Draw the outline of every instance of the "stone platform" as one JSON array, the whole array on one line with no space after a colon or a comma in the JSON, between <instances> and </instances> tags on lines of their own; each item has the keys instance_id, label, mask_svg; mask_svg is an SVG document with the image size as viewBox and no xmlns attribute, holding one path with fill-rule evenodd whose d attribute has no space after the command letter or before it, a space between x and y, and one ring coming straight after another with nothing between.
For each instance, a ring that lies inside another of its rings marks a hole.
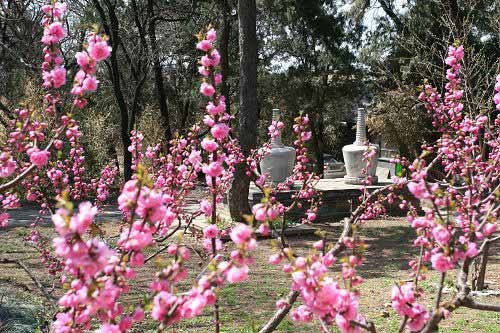
<instances>
[{"instance_id":1,"label":"stone platform","mask_svg":"<svg viewBox=\"0 0 500 333\"><path fill-rule=\"evenodd\" d=\"M359 196L361 195L362 185L345 184L342 178L334 179L322 179L317 183L315 187L322 195L323 204L318 211L317 216L317 222L324 222L349 216L350 212L359 204ZM250 186L249 199L251 205L259 203L263 196L262 192L253 184ZM278 201L286 205L292 203L291 195L298 190L296 188L289 191L279 192L276 196ZM377 185L367 186L370 192L393 183L388 179L379 180ZM302 217L305 210L303 207L302 209L295 209L286 217L292 220L296 220ZM298 183L296 187L301 187Z\"/></svg>"}]
</instances>

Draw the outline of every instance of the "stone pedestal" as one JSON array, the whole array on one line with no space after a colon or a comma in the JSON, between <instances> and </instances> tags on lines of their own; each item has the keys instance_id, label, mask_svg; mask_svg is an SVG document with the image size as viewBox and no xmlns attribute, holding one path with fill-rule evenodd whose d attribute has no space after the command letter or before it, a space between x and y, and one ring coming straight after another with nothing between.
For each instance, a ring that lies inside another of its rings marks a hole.
<instances>
[{"instance_id":1,"label":"stone pedestal","mask_svg":"<svg viewBox=\"0 0 500 333\"><path fill-rule=\"evenodd\" d=\"M260 163L261 173L269 175L268 180L272 182L273 185L283 182L291 175L294 167L296 154L295 149L291 147L284 146L281 140L281 134L271 140L271 150L269 154L265 156ZM273 121L278 121L280 117L280 113L279 109L273 109Z\"/></svg>"},{"instance_id":2,"label":"stone pedestal","mask_svg":"<svg viewBox=\"0 0 500 333\"><path fill-rule=\"evenodd\" d=\"M366 174L372 177L372 184L376 184L378 181L378 177L376 176L376 172L378 160L377 155L372 159L370 167L365 174L362 174L362 169L366 168L367 164L363 159L363 154L368 148L367 143L365 118L366 114L364 108L358 108L358 114L356 136L356 141L350 145L344 146L342 150L343 154L346 171L346 175L343 181L347 184L363 184L366 178ZM378 155L379 148L378 145L368 143L371 149L376 150Z\"/></svg>"}]
</instances>

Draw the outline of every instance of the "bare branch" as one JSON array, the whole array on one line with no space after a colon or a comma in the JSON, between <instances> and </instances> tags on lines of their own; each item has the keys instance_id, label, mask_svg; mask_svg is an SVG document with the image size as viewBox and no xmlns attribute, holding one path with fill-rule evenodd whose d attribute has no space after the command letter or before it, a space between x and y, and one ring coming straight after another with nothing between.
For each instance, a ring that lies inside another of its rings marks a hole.
<instances>
[{"instance_id":1,"label":"bare branch","mask_svg":"<svg viewBox=\"0 0 500 333\"><path fill-rule=\"evenodd\" d=\"M45 298L52 303L57 300L57 298L50 294L41 283L31 272L23 263L17 260L2 258L1 260L0 258L0 263L9 264L15 264L26 272L26 273L31 279L37 287L42 293Z\"/></svg>"}]
</instances>

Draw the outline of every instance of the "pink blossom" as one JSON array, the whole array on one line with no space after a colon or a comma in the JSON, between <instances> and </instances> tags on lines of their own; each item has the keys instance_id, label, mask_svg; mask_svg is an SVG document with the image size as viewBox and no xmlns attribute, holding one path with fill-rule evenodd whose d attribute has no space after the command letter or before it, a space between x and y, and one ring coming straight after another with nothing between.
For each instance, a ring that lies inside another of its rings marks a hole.
<instances>
[{"instance_id":1,"label":"pink blossom","mask_svg":"<svg viewBox=\"0 0 500 333\"><path fill-rule=\"evenodd\" d=\"M30 158L30 162L39 168L47 164L49 158L50 152L44 150L40 150L37 148L32 148L28 150L28 154Z\"/></svg>"},{"instance_id":2,"label":"pink blossom","mask_svg":"<svg viewBox=\"0 0 500 333\"><path fill-rule=\"evenodd\" d=\"M488 237L497 230L497 224L495 223L489 223L485 224L482 230L485 236Z\"/></svg>"},{"instance_id":3,"label":"pink blossom","mask_svg":"<svg viewBox=\"0 0 500 333\"><path fill-rule=\"evenodd\" d=\"M241 245L242 244L246 242L251 237L252 231L247 225L240 223L239 222L232 230L230 234L230 236L234 243Z\"/></svg>"},{"instance_id":4,"label":"pink blossom","mask_svg":"<svg viewBox=\"0 0 500 333\"><path fill-rule=\"evenodd\" d=\"M62 67L55 67L54 69L49 72L43 72L44 86L44 87L49 88L53 87L54 88L58 88L65 84L66 82L66 69Z\"/></svg>"},{"instance_id":5,"label":"pink blossom","mask_svg":"<svg viewBox=\"0 0 500 333\"><path fill-rule=\"evenodd\" d=\"M215 84L218 85L222 83L223 79L222 74L216 74L214 77Z\"/></svg>"},{"instance_id":6,"label":"pink blossom","mask_svg":"<svg viewBox=\"0 0 500 333\"><path fill-rule=\"evenodd\" d=\"M11 175L16 169L17 168L17 164L14 160L12 156L7 156L7 154L5 153L1 153L0 156L0 177L7 177Z\"/></svg>"},{"instance_id":7,"label":"pink blossom","mask_svg":"<svg viewBox=\"0 0 500 333\"><path fill-rule=\"evenodd\" d=\"M328 267L332 266L335 262L336 260L335 256L331 253L329 252L321 258L321 262L327 267Z\"/></svg>"},{"instance_id":8,"label":"pink blossom","mask_svg":"<svg viewBox=\"0 0 500 333\"><path fill-rule=\"evenodd\" d=\"M211 133L213 136L215 138L219 140L226 138L230 130L230 129L226 124L222 123L216 123L211 129Z\"/></svg>"},{"instance_id":9,"label":"pink blossom","mask_svg":"<svg viewBox=\"0 0 500 333\"><path fill-rule=\"evenodd\" d=\"M203 82L200 87L200 92L204 95L208 97L214 95L215 91L214 87L210 84L205 82Z\"/></svg>"},{"instance_id":10,"label":"pink blossom","mask_svg":"<svg viewBox=\"0 0 500 333\"><path fill-rule=\"evenodd\" d=\"M412 331L420 331L428 321L430 317L429 313L425 308L425 307L420 304L417 303L413 305L412 309L412 313L409 320L407 324L408 328Z\"/></svg>"},{"instance_id":11,"label":"pink blossom","mask_svg":"<svg viewBox=\"0 0 500 333\"><path fill-rule=\"evenodd\" d=\"M320 250L323 249L324 245L324 241L322 240L318 240L320 241L316 241L313 245L313 246L316 250Z\"/></svg>"},{"instance_id":12,"label":"pink blossom","mask_svg":"<svg viewBox=\"0 0 500 333\"><path fill-rule=\"evenodd\" d=\"M197 49L203 51L209 51L212 47L212 42L208 40L201 40L196 46Z\"/></svg>"},{"instance_id":13,"label":"pink blossom","mask_svg":"<svg viewBox=\"0 0 500 333\"><path fill-rule=\"evenodd\" d=\"M92 223L94 218L98 211L97 207L93 206L90 202L86 201L79 204L78 209L78 214L72 217L69 226L72 232L79 233L77 234L82 234L86 232Z\"/></svg>"},{"instance_id":14,"label":"pink blossom","mask_svg":"<svg viewBox=\"0 0 500 333\"><path fill-rule=\"evenodd\" d=\"M75 55L76 60L77 58L77 64L82 67L84 67L88 65L89 63L89 58L88 54L84 51L82 52L77 52Z\"/></svg>"},{"instance_id":15,"label":"pink blossom","mask_svg":"<svg viewBox=\"0 0 500 333\"><path fill-rule=\"evenodd\" d=\"M268 225L266 224L261 224L258 228L258 232L263 236L268 236L270 231L270 229Z\"/></svg>"},{"instance_id":16,"label":"pink blossom","mask_svg":"<svg viewBox=\"0 0 500 333\"><path fill-rule=\"evenodd\" d=\"M497 92L494 96L493 100L496 105L499 105L500 103L500 91L498 94Z\"/></svg>"},{"instance_id":17,"label":"pink blossom","mask_svg":"<svg viewBox=\"0 0 500 333\"><path fill-rule=\"evenodd\" d=\"M204 66L200 66L198 67L198 71L202 76L207 77L211 76L210 75L210 71L206 68Z\"/></svg>"},{"instance_id":18,"label":"pink blossom","mask_svg":"<svg viewBox=\"0 0 500 333\"><path fill-rule=\"evenodd\" d=\"M271 207L267 209L267 213L269 220L273 221L277 219L279 215L280 214L278 209L275 207Z\"/></svg>"},{"instance_id":19,"label":"pink blossom","mask_svg":"<svg viewBox=\"0 0 500 333\"><path fill-rule=\"evenodd\" d=\"M475 257L479 252L477 248L477 244L472 242L468 244L466 253L464 254L468 257Z\"/></svg>"},{"instance_id":20,"label":"pink blossom","mask_svg":"<svg viewBox=\"0 0 500 333\"><path fill-rule=\"evenodd\" d=\"M248 266L245 265L241 267L237 267L233 266L227 271L226 276L227 279L229 283L235 283L242 282L248 279L248 274L249 270Z\"/></svg>"},{"instance_id":21,"label":"pink blossom","mask_svg":"<svg viewBox=\"0 0 500 333\"><path fill-rule=\"evenodd\" d=\"M0 228L3 228L8 226L8 224L9 214L4 212L0 213Z\"/></svg>"},{"instance_id":22,"label":"pink blossom","mask_svg":"<svg viewBox=\"0 0 500 333\"><path fill-rule=\"evenodd\" d=\"M282 259L280 254L274 254L270 256L268 262L274 265L280 264L279 263L281 262L281 258Z\"/></svg>"},{"instance_id":23,"label":"pink blossom","mask_svg":"<svg viewBox=\"0 0 500 333\"><path fill-rule=\"evenodd\" d=\"M297 321L307 322L311 322L313 318L313 315L311 311L309 311L308 307L304 305L301 305L295 309L291 311L290 315L292 319L292 320Z\"/></svg>"},{"instance_id":24,"label":"pink blossom","mask_svg":"<svg viewBox=\"0 0 500 333\"><path fill-rule=\"evenodd\" d=\"M218 66L220 62L220 57L221 59L219 52L215 49L214 49L211 54L211 66Z\"/></svg>"},{"instance_id":25,"label":"pink blossom","mask_svg":"<svg viewBox=\"0 0 500 333\"><path fill-rule=\"evenodd\" d=\"M336 323L340 330L344 333L362 333L363 331L360 327L356 325L351 323L351 320L357 319L356 322L363 322L362 318L353 318L349 319L344 316L340 314L337 314L336 318L335 316Z\"/></svg>"},{"instance_id":26,"label":"pink blossom","mask_svg":"<svg viewBox=\"0 0 500 333\"><path fill-rule=\"evenodd\" d=\"M99 81L93 76L88 76L88 77L84 79L82 86L84 90L89 91L96 91Z\"/></svg>"},{"instance_id":27,"label":"pink blossom","mask_svg":"<svg viewBox=\"0 0 500 333\"><path fill-rule=\"evenodd\" d=\"M200 151L192 150L188 158L189 163L190 163L194 166L198 166L201 162L202 160L201 153Z\"/></svg>"},{"instance_id":28,"label":"pink blossom","mask_svg":"<svg viewBox=\"0 0 500 333\"><path fill-rule=\"evenodd\" d=\"M206 40L213 42L217 39L217 35L216 30L212 28L213 29L208 30L206 34Z\"/></svg>"},{"instance_id":29,"label":"pink blossom","mask_svg":"<svg viewBox=\"0 0 500 333\"><path fill-rule=\"evenodd\" d=\"M226 108L226 106L225 102L221 99L217 105L213 105L215 104L213 102L209 102L206 107L207 112L212 115L215 115L220 114L224 112Z\"/></svg>"},{"instance_id":30,"label":"pink blossom","mask_svg":"<svg viewBox=\"0 0 500 333\"><path fill-rule=\"evenodd\" d=\"M203 213L207 216L211 216L212 212L212 205L208 200L204 199L200 201L200 208Z\"/></svg>"},{"instance_id":31,"label":"pink blossom","mask_svg":"<svg viewBox=\"0 0 500 333\"><path fill-rule=\"evenodd\" d=\"M58 43L60 40L66 36L66 33L63 26L61 22L52 22L44 31L44 36L42 37L42 41L45 45L49 45L54 43Z\"/></svg>"},{"instance_id":32,"label":"pink blossom","mask_svg":"<svg viewBox=\"0 0 500 333\"><path fill-rule=\"evenodd\" d=\"M314 212L311 212L307 213L307 219L310 221L314 221L316 218L316 214Z\"/></svg>"},{"instance_id":33,"label":"pink blossom","mask_svg":"<svg viewBox=\"0 0 500 333\"><path fill-rule=\"evenodd\" d=\"M439 225L433 229L432 232L433 236L440 244L445 245L447 244L451 237L451 235L449 231L443 226L441 225Z\"/></svg>"},{"instance_id":34,"label":"pink blossom","mask_svg":"<svg viewBox=\"0 0 500 333\"><path fill-rule=\"evenodd\" d=\"M208 238L204 238L203 241L203 248L208 252L212 252L212 239ZM222 243L220 239L215 239L215 250L218 251L222 249Z\"/></svg>"},{"instance_id":35,"label":"pink blossom","mask_svg":"<svg viewBox=\"0 0 500 333\"><path fill-rule=\"evenodd\" d=\"M207 67L213 66L212 65L212 59L207 55L206 55L201 58L201 62L202 66Z\"/></svg>"},{"instance_id":36,"label":"pink blossom","mask_svg":"<svg viewBox=\"0 0 500 333\"><path fill-rule=\"evenodd\" d=\"M201 143L203 149L209 152L213 152L214 151L218 148L218 144L213 140L206 138Z\"/></svg>"},{"instance_id":37,"label":"pink blossom","mask_svg":"<svg viewBox=\"0 0 500 333\"><path fill-rule=\"evenodd\" d=\"M205 238L216 238L218 235L218 228L216 225L212 224L204 228L203 233Z\"/></svg>"},{"instance_id":38,"label":"pink blossom","mask_svg":"<svg viewBox=\"0 0 500 333\"><path fill-rule=\"evenodd\" d=\"M203 312L203 310L207 305L207 299L201 294L198 295L189 299L184 303L182 307L181 312L182 317L187 318L192 318L199 315Z\"/></svg>"},{"instance_id":39,"label":"pink blossom","mask_svg":"<svg viewBox=\"0 0 500 333\"><path fill-rule=\"evenodd\" d=\"M304 141L309 141L311 139L312 135L313 134L309 131L310 132L302 132L301 135L301 140Z\"/></svg>"},{"instance_id":40,"label":"pink blossom","mask_svg":"<svg viewBox=\"0 0 500 333\"><path fill-rule=\"evenodd\" d=\"M266 208L261 205L263 204L256 204L258 205L254 205L252 209L255 219L262 222L266 221L268 217L267 215Z\"/></svg>"},{"instance_id":41,"label":"pink blossom","mask_svg":"<svg viewBox=\"0 0 500 333\"><path fill-rule=\"evenodd\" d=\"M220 175L223 171L224 170L222 166L219 162L211 162L211 163L202 167L202 171L207 175L212 177L216 177Z\"/></svg>"},{"instance_id":42,"label":"pink blossom","mask_svg":"<svg viewBox=\"0 0 500 333\"><path fill-rule=\"evenodd\" d=\"M431 258L432 267L437 270L443 272L445 272L453 269L454 265L450 257L446 256L443 253L439 252L432 255Z\"/></svg>"},{"instance_id":43,"label":"pink blossom","mask_svg":"<svg viewBox=\"0 0 500 333\"><path fill-rule=\"evenodd\" d=\"M88 50L87 48L88 53L91 57L97 61L101 61L109 57L109 56L111 52L111 47L104 41L100 41L93 43L89 43Z\"/></svg>"},{"instance_id":44,"label":"pink blossom","mask_svg":"<svg viewBox=\"0 0 500 333\"><path fill-rule=\"evenodd\" d=\"M411 315L412 311L412 305L415 300L415 287L413 283L406 283L400 286L394 286L392 289L392 306L397 313L401 315L405 315L407 316Z\"/></svg>"},{"instance_id":45,"label":"pink blossom","mask_svg":"<svg viewBox=\"0 0 500 333\"><path fill-rule=\"evenodd\" d=\"M416 198L421 199L425 199L429 197L429 193L427 191L423 182L409 182L408 184L408 188L410 191Z\"/></svg>"}]
</instances>

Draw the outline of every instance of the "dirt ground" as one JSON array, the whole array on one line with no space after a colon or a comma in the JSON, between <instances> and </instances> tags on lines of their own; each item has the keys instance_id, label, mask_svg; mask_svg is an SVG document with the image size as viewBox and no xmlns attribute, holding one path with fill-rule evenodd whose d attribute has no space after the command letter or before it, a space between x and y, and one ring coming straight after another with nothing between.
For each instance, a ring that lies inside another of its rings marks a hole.
<instances>
[{"instance_id":1,"label":"dirt ground","mask_svg":"<svg viewBox=\"0 0 500 333\"><path fill-rule=\"evenodd\" d=\"M390 306L390 291L395 282L408 278L408 260L415 258L415 251L411 246L413 234L405 219L389 217L367 223L360 231L369 246L366 256L366 261L360 269L360 274L366 281L360 288L362 293L360 311L369 320L375 322L378 332L396 332L399 325L399 318ZM256 262L251 268L249 280L239 285L229 285L219 291L221 310L222 332L255 332L275 310L275 302L289 291L290 281L280 268L267 263L267 258L273 250L271 240L261 240L255 255ZM45 302L39 291L24 271L13 265L3 263L0 267L0 332L36 332L35 327L45 327L53 314L54 308ZM62 291L53 281L40 261L38 252L23 241L23 237L31 232L28 227L18 227L0 231L0 258L20 259L49 290L54 286L53 295L61 295ZM440 332L500 332L500 313L462 309L458 309L441 326ZM133 283L132 290L123 300L125 304L131 307L141 301L148 292L148 284L155 271L154 264L141 269ZM202 316L176 324L166 332L212 332L212 318L210 308ZM500 290L500 246L492 248L486 279L490 290ZM305 325L295 323L287 318L278 327L278 332L320 332L317 322ZM425 303L431 304L437 285L437 275L431 271L427 280L420 283L426 293ZM179 289L189 288L204 261L194 255L189 262L191 274ZM289 238L290 243L297 252L304 253L310 244L316 240L315 236ZM148 320L141 326L134 327L134 332L155 332L157 325L153 320ZM329 239L337 239L341 228L327 225L318 225L321 229L329 232ZM117 234L117 223L109 222L102 225L108 237ZM446 278L445 298L450 297L453 291L454 277L450 276ZM490 303L500 303L500 296L481 296L480 301ZM191 237L186 237L184 241L195 249L200 249L199 241ZM54 231L48 226L39 228L42 233L50 236ZM232 250L229 244L226 252Z\"/></svg>"}]
</instances>

